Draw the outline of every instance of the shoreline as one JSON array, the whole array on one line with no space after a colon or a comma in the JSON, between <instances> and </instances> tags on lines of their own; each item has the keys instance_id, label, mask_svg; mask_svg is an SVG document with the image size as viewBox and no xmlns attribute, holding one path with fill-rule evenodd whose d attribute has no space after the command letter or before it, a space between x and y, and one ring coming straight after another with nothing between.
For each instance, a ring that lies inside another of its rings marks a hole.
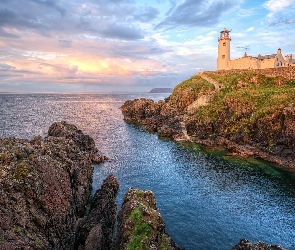
<instances>
[{"instance_id":1,"label":"shoreline","mask_svg":"<svg viewBox=\"0 0 295 250\"><path fill-rule=\"evenodd\" d=\"M224 126L228 126L231 122L220 117L214 123L202 120L194 120L193 116L190 120L186 120L187 114L185 110L181 110L172 106L168 99L164 101L154 102L153 100L141 98L142 99L129 100L125 102L121 108L124 117L124 121L143 126L148 132L155 132L161 137L165 137L177 141L187 141L210 147L222 147L229 151L229 155L243 157L248 157L259 158L265 161L279 165L285 168L295 170L295 162L293 134L292 132L293 116L291 111L285 114L277 113L264 119L259 120L256 124L252 125L250 132L247 131L248 127L242 127L240 131L232 132L224 132ZM285 124L281 125L281 118L283 115ZM289 129L283 132L282 126ZM185 103L183 107L188 107Z\"/></svg>"},{"instance_id":2,"label":"shoreline","mask_svg":"<svg viewBox=\"0 0 295 250\"><path fill-rule=\"evenodd\" d=\"M133 249L142 249L147 246L152 249L182 250L165 230L165 223L156 205L156 197L152 191L129 188L125 195L120 209L116 201L116 196L119 189L119 183L116 176L112 174L106 178L100 188L96 190L89 205L89 200L93 179L93 164L103 162L108 157L98 154L97 146L92 138L85 134L74 125L66 122L56 122L51 125L45 138L36 135L32 141L15 138L0 138L1 166L1 174L3 178L0 182L0 191L2 195L0 217L0 248L7 249L25 248L40 249L124 249L128 246ZM261 246L271 250L284 249L278 245L269 245L262 242L252 243L247 240L241 239L239 243L231 249L242 249L246 246L254 249ZM173 137L174 141L184 140L179 133L177 138ZM113 237L115 230L117 236ZM207 145L211 145L208 140Z\"/></svg>"},{"instance_id":3,"label":"shoreline","mask_svg":"<svg viewBox=\"0 0 295 250\"><path fill-rule=\"evenodd\" d=\"M258 159L271 163L276 164L281 167L286 169L295 171L295 163L290 160L284 159L277 156L257 147L249 145L240 145L223 137L218 136L214 139L200 139L196 137L187 136L187 137L179 134L171 138L176 142L190 142L195 143L198 145L203 146L214 149L215 148L220 147L228 151L227 155L230 156L244 158L250 157Z\"/></svg>"}]
</instances>

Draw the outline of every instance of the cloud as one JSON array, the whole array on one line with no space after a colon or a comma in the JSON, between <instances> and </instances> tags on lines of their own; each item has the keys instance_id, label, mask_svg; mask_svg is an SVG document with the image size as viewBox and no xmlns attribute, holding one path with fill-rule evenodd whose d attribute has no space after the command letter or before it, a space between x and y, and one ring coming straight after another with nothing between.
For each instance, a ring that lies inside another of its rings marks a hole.
<instances>
[{"instance_id":1,"label":"cloud","mask_svg":"<svg viewBox=\"0 0 295 250\"><path fill-rule=\"evenodd\" d=\"M237 13L238 13L239 16L244 17L249 17L254 15L255 13L255 9L256 8L246 9L239 8Z\"/></svg>"},{"instance_id":2,"label":"cloud","mask_svg":"<svg viewBox=\"0 0 295 250\"><path fill-rule=\"evenodd\" d=\"M269 27L274 27L283 26L287 26L285 25L291 26L295 25L295 19L288 19L282 20L283 19L270 23Z\"/></svg>"},{"instance_id":3,"label":"cloud","mask_svg":"<svg viewBox=\"0 0 295 250\"><path fill-rule=\"evenodd\" d=\"M219 0L215 1L211 0L211 1L202 0L198 1L192 0L185 0L183 3L167 13L169 14L165 20L156 26L156 28L160 28L170 26L170 27L179 26L188 26L193 27L197 26L202 27L209 27L215 25L218 21L222 14L228 11L235 6L236 6L239 1L231 1L233 0L221 1Z\"/></svg>"},{"instance_id":4,"label":"cloud","mask_svg":"<svg viewBox=\"0 0 295 250\"><path fill-rule=\"evenodd\" d=\"M250 32L254 30L254 29L253 25L252 27L250 27L245 31Z\"/></svg>"},{"instance_id":5,"label":"cloud","mask_svg":"<svg viewBox=\"0 0 295 250\"><path fill-rule=\"evenodd\" d=\"M102 30L101 34L106 37L111 38L113 38L125 40L134 40L143 39L144 37L140 30L134 27L130 26L126 26L115 24L110 24L109 27L103 30Z\"/></svg>"},{"instance_id":6,"label":"cloud","mask_svg":"<svg viewBox=\"0 0 295 250\"><path fill-rule=\"evenodd\" d=\"M10 64L0 63L0 80L1 78L0 85L2 80L3 81L19 79L21 80L24 76L25 75L35 75L39 73L29 70L22 69L18 70L15 66L8 65Z\"/></svg>"},{"instance_id":7,"label":"cloud","mask_svg":"<svg viewBox=\"0 0 295 250\"><path fill-rule=\"evenodd\" d=\"M13 0L5 2L0 2L0 36L10 38L19 38L26 30L46 37L59 36L79 36L83 35L100 36L113 39L132 40L136 40L144 38L144 32L138 23L147 23L155 19L159 13L158 9L151 7L138 7L128 1L115 1L96 1L96 3L87 2L83 3L77 2L74 3L70 2L54 0ZM60 42L65 47L70 46L70 43ZM57 40L73 40L67 38L59 39ZM66 14L71 12L71 15Z\"/></svg>"},{"instance_id":8,"label":"cloud","mask_svg":"<svg viewBox=\"0 0 295 250\"><path fill-rule=\"evenodd\" d=\"M66 12L67 11L63 8L57 3L59 1L53 0L29 0L38 4L39 4L43 5L47 7L52 8L58 11L61 15L61 16L65 16Z\"/></svg>"},{"instance_id":9,"label":"cloud","mask_svg":"<svg viewBox=\"0 0 295 250\"><path fill-rule=\"evenodd\" d=\"M281 1L273 0L269 0L262 5L271 12L274 13L279 12L285 9L293 4L294 4L294 0L279 0Z\"/></svg>"},{"instance_id":10,"label":"cloud","mask_svg":"<svg viewBox=\"0 0 295 250\"><path fill-rule=\"evenodd\" d=\"M146 7L137 14L134 16L134 20L137 20L144 23L147 23L155 19L158 15L160 13L158 9L151 7Z\"/></svg>"},{"instance_id":11,"label":"cloud","mask_svg":"<svg viewBox=\"0 0 295 250\"><path fill-rule=\"evenodd\" d=\"M11 27L19 29L25 28L29 28L34 29L44 28L45 26L40 23L37 18L34 17L34 15L28 15L25 13L18 13L12 10L5 8L4 9L0 9L0 27Z\"/></svg>"},{"instance_id":12,"label":"cloud","mask_svg":"<svg viewBox=\"0 0 295 250\"><path fill-rule=\"evenodd\" d=\"M240 51L245 51L250 49L250 48L249 44L248 46L235 46L236 49Z\"/></svg>"},{"instance_id":13,"label":"cloud","mask_svg":"<svg viewBox=\"0 0 295 250\"><path fill-rule=\"evenodd\" d=\"M267 0L263 5L263 7L269 10L268 18L269 17L273 17L275 13L281 12L288 8L289 6L293 6L294 4L294 0L281 0L279 1L275 0Z\"/></svg>"},{"instance_id":14,"label":"cloud","mask_svg":"<svg viewBox=\"0 0 295 250\"><path fill-rule=\"evenodd\" d=\"M8 32L3 29L0 28L0 37L10 38L15 39L20 38L20 36L13 34Z\"/></svg>"},{"instance_id":15,"label":"cloud","mask_svg":"<svg viewBox=\"0 0 295 250\"><path fill-rule=\"evenodd\" d=\"M72 47L72 42L73 41L60 39L58 40L60 44L62 47L66 47L67 48Z\"/></svg>"},{"instance_id":16,"label":"cloud","mask_svg":"<svg viewBox=\"0 0 295 250\"><path fill-rule=\"evenodd\" d=\"M16 68L9 65L1 63L0 64L0 70L11 70Z\"/></svg>"}]
</instances>

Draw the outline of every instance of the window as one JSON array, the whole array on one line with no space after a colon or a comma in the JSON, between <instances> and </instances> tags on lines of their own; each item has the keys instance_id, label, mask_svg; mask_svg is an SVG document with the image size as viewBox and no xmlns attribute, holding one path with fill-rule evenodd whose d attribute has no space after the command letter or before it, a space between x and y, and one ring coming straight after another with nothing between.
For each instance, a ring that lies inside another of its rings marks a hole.
<instances>
[{"instance_id":1,"label":"window","mask_svg":"<svg viewBox=\"0 0 295 250\"><path fill-rule=\"evenodd\" d=\"M223 42L223 46L226 46L226 42Z\"/></svg>"},{"instance_id":2,"label":"window","mask_svg":"<svg viewBox=\"0 0 295 250\"><path fill-rule=\"evenodd\" d=\"M225 59L225 55L222 55L222 59Z\"/></svg>"}]
</instances>

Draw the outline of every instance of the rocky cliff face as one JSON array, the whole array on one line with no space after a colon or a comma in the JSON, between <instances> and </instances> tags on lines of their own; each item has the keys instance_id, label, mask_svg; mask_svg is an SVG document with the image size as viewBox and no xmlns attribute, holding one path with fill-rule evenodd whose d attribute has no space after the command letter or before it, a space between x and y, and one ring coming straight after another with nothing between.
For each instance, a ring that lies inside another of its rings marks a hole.
<instances>
[{"instance_id":1,"label":"rocky cliff face","mask_svg":"<svg viewBox=\"0 0 295 250\"><path fill-rule=\"evenodd\" d=\"M169 235L165 233L165 225L164 221L156 207L156 200L154 194L150 191L146 191L135 189L130 189L125 195L123 199L123 203L118 215L118 223L117 234L114 249L139 249L143 250L148 249L167 249L176 250L180 249L173 241Z\"/></svg>"},{"instance_id":2,"label":"rocky cliff face","mask_svg":"<svg viewBox=\"0 0 295 250\"><path fill-rule=\"evenodd\" d=\"M194 141L198 143L210 146L224 146L234 154L245 156L254 156L292 168L295 168L295 129L294 82L278 83L277 79L267 77L246 72L241 75L235 75L215 76L217 80L222 81L222 88L212 90L207 81L201 80L199 76L195 76L177 86L171 96L164 101L156 103L151 100L141 99L125 102L121 109L126 121L144 125L148 131L156 132L161 136Z\"/></svg>"},{"instance_id":3,"label":"rocky cliff face","mask_svg":"<svg viewBox=\"0 0 295 250\"><path fill-rule=\"evenodd\" d=\"M100 162L101 158L97 153L93 139L84 134L73 125L63 122L55 123L50 127L46 138L37 137L30 141L13 138L0 138L0 249L73 249L78 219L84 215L91 188L93 170L92 161Z\"/></svg>"},{"instance_id":4,"label":"rocky cliff face","mask_svg":"<svg viewBox=\"0 0 295 250\"><path fill-rule=\"evenodd\" d=\"M146 99L142 98L131 101L126 101L121 109L124 114L125 121L134 123L144 125L148 131L153 132L158 132L159 136L168 137L173 137L181 133L182 129L181 126L181 122L183 118L183 113L175 107L169 105L168 101L160 101L157 103L150 99Z\"/></svg>"},{"instance_id":5,"label":"rocky cliff face","mask_svg":"<svg viewBox=\"0 0 295 250\"><path fill-rule=\"evenodd\" d=\"M86 211L90 196L90 192L92 184L93 162L99 163L107 158L99 155L93 139L84 134L73 125L63 122L51 124L46 138L36 137L32 141L13 138L0 138L0 249L6 250L23 249L75 249L79 250L138 249L147 249L148 245L154 249L179 249L165 232L165 224L156 207L156 202L153 193L149 191L129 190L125 196L123 206L119 213L119 224L116 244L113 243L114 227L116 220L116 214L117 206L115 200L119 186L117 179L114 175L108 176L93 197L88 211ZM143 248L134 248L138 244ZM130 220L126 221L126 215Z\"/></svg>"},{"instance_id":6,"label":"rocky cliff face","mask_svg":"<svg viewBox=\"0 0 295 250\"><path fill-rule=\"evenodd\" d=\"M23 249L75 249L79 250L160 249L168 249L175 250L180 249L165 231L165 223L156 206L156 200L153 192L135 189L131 189L125 194L122 206L118 214L117 234L113 243L113 236L117 207L115 199L119 186L116 176L110 175L105 179L100 189L96 191L87 214L86 209L89 200L93 171L92 162L100 162L106 158L99 155L92 138L84 134L73 125L63 122L51 124L46 138L36 137L31 141L13 138L0 138L0 249L6 250ZM135 117L145 120L145 117L152 118L155 113L161 116L171 114L162 112L170 100L156 104L149 100L137 100L128 104L134 104L140 101L139 110ZM232 249L258 249L283 250L280 246L270 246L264 243L250 243L244 239ZM169 127L171 134L177 134L180 126L174 119L162 119L160 125ZM145 112L144 107L149 107L159 105ZM156 118L149 121L158 121ZM178 114L183 114L181 109Z\"/></svg>"},{"instance_id":7,"label":"rocky cliff face","mask_svg":"<svg viewBox=\"0 0 295 250\"><path fill-rule=\"evenodd\" d=\"M96 191L91 204L89 214L82 219L79 223L76 244L75 248L79 250L88 250L93 249L100 250L106 250L111 249L112 244L113 232L114 224L115 226L117 205L115 199L119 186L117 179L114 175L110 175L104 180L102 185L100 189Z\"/></svg>"}]
</instances>

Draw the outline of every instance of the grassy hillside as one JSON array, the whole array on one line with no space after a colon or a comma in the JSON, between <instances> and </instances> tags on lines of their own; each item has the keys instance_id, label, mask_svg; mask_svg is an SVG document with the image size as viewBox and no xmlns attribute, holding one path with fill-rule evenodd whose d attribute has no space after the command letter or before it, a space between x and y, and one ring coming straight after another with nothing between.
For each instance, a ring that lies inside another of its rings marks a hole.
<instances>
[{"instance_id":1,"label":"grassy hillside","mask_svg":"<svg viewBox=\"0 0 295 250\"><path fill-rule=\"evenodd\" d=\"M196 75L176 86L171 96L165 101L155 103L151 100L140 100L128 101L121 107L125 120L144 125L150 131L156 132L161 136L179 139L189 136L193 140L206 145L220 145L245 155L255 155L289 167L295 167L295 81L289 81L281 77L268 77L259 72L248 71L238 72L229 71L225 72L217 71L213 72L205 72L200 75Z\"/></svg>"},{"instance_id":2,"label":"grassy hillside","mask_svg":"<svg viewBox=\"0 0 295 250\"><path fill-rule=\"evenodd\" d=\"M231 74L220 76L213 74L207 73L208 76L224 85L225 88L215 93L210 105L201 107L195 115L198 116L205 117L213 121L217 118L219 113L224 111L225 109L229 111L227 115L229 119L234 120L242 115L243 117L247 119L240 122L254 123L259 118L269 115L277 111L283 110L286 106L294 103L295 97L295 81L287 81L281 78L277 77L274 78L251 72L247 72L242 74ZM180 99L176 97L180 89L194 89L195 96L196 95L201 92L205 92L208 90L212 90L213 85L199 77L195 76L192 78L177 85L172 95L172 99ZM193 80L197 78L197 82Z\"/></svg>"},{"instance_id":3,"label":"grassy hillside","mask_svg":"<svg viewBox=\"0 0 295 250\"><path fill-rule=\"evenodd\" d=\"M173 106L177 107L177 108L182 110L192 103L198 98L199 94L208 94L213 92L215 88L214 89L214 85L208 82L196 74L195 76L193 76L189 79L182 82L175 87L171 96L170 95L170 99L169 103Z\"/></svg>"}]
</instances>

